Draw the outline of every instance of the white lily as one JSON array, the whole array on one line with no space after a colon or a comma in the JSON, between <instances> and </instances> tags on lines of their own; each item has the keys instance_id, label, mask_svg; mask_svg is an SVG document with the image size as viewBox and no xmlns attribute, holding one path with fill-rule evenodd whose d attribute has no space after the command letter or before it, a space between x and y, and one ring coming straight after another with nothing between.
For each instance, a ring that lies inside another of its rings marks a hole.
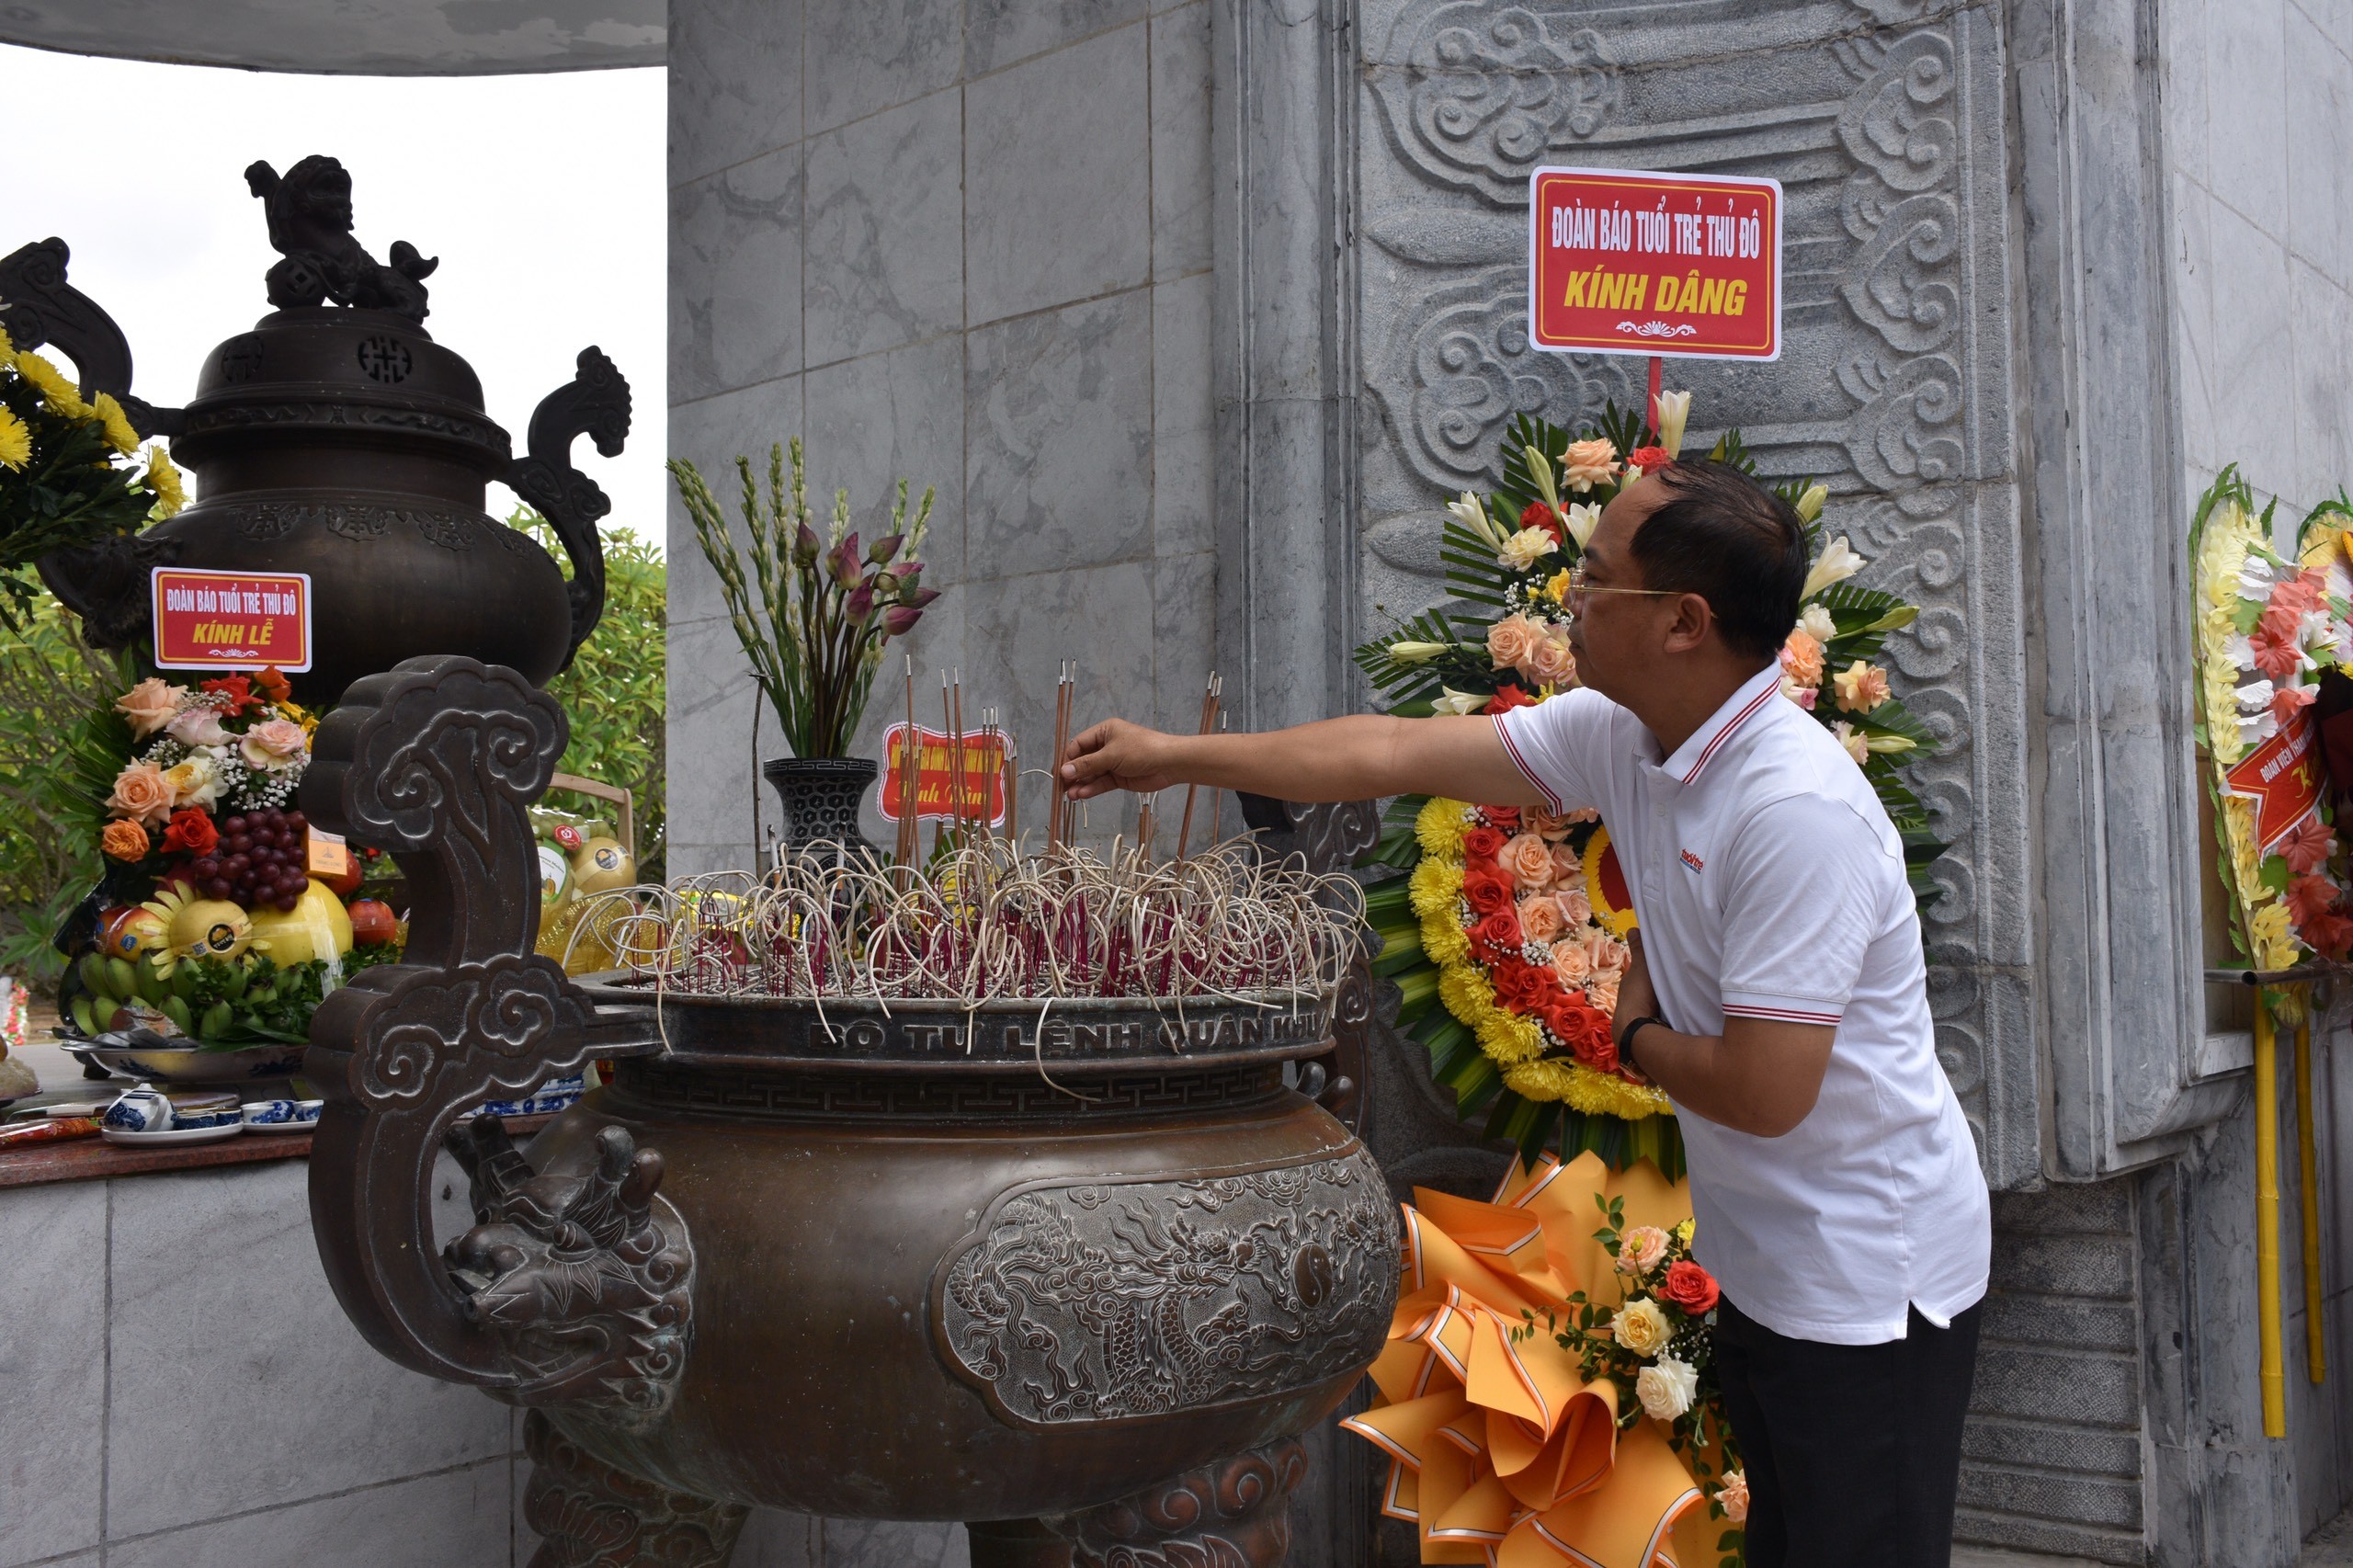
<instances>
[{"instance_id":1,"label":"white lily","mask_svg":"<svg viewBox=\"0 0 2353 1568\"><path fill-rule=\"evenodd\" d=\"M1916 743L1910 738L1899 735L1872 734L1867 744L1870 752L1886 755L1900 755L1915 748Z\"/></svg>"},{"instance_id":2,"label":"white lily","mask_svg":"<svg viewBox=\"0 0 2353 1568\"><path fill-rule=\"evenodd\" d=\"M1447 503L1447 509L1472 533L1491 545L1499 546L1506 536L1488 517L1479 498L1466 488L1459 501Z\"/></svg>"},{"instance_id":3,"label":"white lily","mask_svg":"<svg viewBox=\"0 0 2353 1568\"><path fill-rule=\"evenodd\" d=\"M1566 528L1580 551L1585 548L1600 521L1601 506L1593 504L1580 503L1568 506L1564 518Z\"/></svg>"},{"instance_id":4,"label":"white lily","mask_svg":"<svg viewBox=\"0 0 2353 1568\"><path fill-rule=\"evenodd\" d=\"M1532 446L1523 447L1524 460L1546 506L1557 513L1560 507L1559 495L1552 473L1552 464L1543 452Z\"/></svg>"},{"instance_id":5,"label":"white lily","mask_svg":"<svg viewBox=\"0 0 2353 1568\"><path fill-rule=\"evenodd\" d=\"M1816 482L1802 494L1795 505L1795 509L1802 521L1810 524L1820 516L1827 497L1826 485Z\"/></svg>"},{"instance_id":6,"label":"white lily","mask_svg":"<svg viewBox=\"0 0 2353 1568\"><path fill-rule=\"evenodd\" d=\"M1452 644L1441 642L1408 640L1391 643L1386 651L1397 664L1412 665L1425 663L1449 651Z\"/></svg>"},{"instance_id":7,"label":"white lily","mask_svg":"<svg viewBox=\"0 0 2353 1568\"><path fill-rule=\"evenodd\" d=\"M1442 696L1431 703L1435 713L1453 715L1467 715L1482 710L1491 699L1479 694L1461 692L1441 687Z\"/></svg>"},{"instance_id":8,"label":"white lily","mask_svg":"<svg viewBox=\"0 0 2353 1568\"><path fill-rule=\"evenodd\" d=\"M1655 402L1654 421L1658 437L1658 444L1672 457L1678 457L1684 437L1692 395L1688 391L1661 392Z\"/></svg>"},{"instance_id":9,"label":"white lily","mask_svg":"<svg viewBox=\"0 0 2353 1568\"><path fill-rule=\"evenodd\" d=\"M1811 599L1825 589L1853 575L1869 562L1849 547L1847 536L1841 535L1831 541L1806 577L1801 595L1802 600Z\"/></svg>"}]
</instances>

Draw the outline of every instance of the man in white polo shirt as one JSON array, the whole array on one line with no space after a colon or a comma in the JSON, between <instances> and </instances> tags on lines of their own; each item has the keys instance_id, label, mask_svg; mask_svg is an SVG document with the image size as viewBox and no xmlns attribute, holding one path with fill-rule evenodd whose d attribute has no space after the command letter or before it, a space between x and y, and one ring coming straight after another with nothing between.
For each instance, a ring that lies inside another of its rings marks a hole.
<instances>
[{"instance_id":1,"label":"man in white polo shirt","mask_svg":"<svg viewBox=\"0 0 2353 1568\"><path fill-rule=\"evenodd\" d=\"M1174 736L1112 719L1078 735L1062 766L1074 797L1193 782L1308 801L1427 792L1493 803L1598 808L1631 882L1641 934L1616 1017L1620 1061L1659 1084L1677 1106L1689 1158L1698 1256L1722 1284L1716 1357L1752 1495L1745 1546L1749 1568L1930 1568L1948 1563L1960 1450L1990 1253L1989 1203L1970 1133L1935 1053L1920 937L1898 837L1861 771L1817 722L1779 695L1779 649L1796 619L1807 564L1800 519L1779 500L1725 465L1686 460L1643 479L1612 500L1587 545L1569 598L1581 688L1491 719L1347 717L1258 735Z\"/></svg>"}]
</instances>

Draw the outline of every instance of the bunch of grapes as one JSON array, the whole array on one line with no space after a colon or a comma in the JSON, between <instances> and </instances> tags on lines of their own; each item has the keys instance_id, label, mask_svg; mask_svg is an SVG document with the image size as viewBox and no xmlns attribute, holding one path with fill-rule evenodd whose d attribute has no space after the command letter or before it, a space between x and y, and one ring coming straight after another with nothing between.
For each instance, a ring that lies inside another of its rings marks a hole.
<instances>
[{"instance_id":1,"label":"bunch of grapes","mask_svg":"<svg viewBox=\"0 0 2353 1568\"><path fill-rule=\"evenodd\" d=\"M213 852L192 862L188 870L205 897L233 900L249 909L273 905L283 913L294 910L307 884L306 820L301 812L262 809L222 818L218 822L219 841Z\"/></svg>"}]
</instances>

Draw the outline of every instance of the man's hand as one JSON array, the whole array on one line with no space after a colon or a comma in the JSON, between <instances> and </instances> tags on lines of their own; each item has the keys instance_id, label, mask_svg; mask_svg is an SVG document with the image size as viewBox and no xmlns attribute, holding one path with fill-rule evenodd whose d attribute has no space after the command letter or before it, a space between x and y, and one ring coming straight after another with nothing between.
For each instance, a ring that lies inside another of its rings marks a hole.
<instances>
[{"instance_id":1,"label":"man's hand","mask_svg":"<svg viewBox=\"0 0 2353 1568\"><path fill-rule=\"evenodd\" d=\"M1149 794L1182 781L1170 773L1169 743L1175 738L1122 719L1109 719L1089 727L1072 741L1063 771L1068 797L1086 801L1116 789Z\"/></svg>"},{"instance_id":2,"label":"man's hand","mask_svg":"<svg viewBox=\"0 0 2353 1568\"><path fill-rule=\"evenodd\" d=\"M1642 1028L1624 1064L1655 1085L1675 1101L1677 1109L1754 1136L1774 1139L1792 1131L1814 1108L1835 1040L1836 1026L1799 1024L1733 1015L1726 1017L1722 1036L1697 1036L1677 1031L1670 1022ZM1613 1026L1644 1016L1661 1016L1638 932L1630 935L1632 960L1620 987Z\"/></svg>"},{"instance_id":3,"label":"man's hand","mask_svg":"<svg viewBox=\"0 0 2353 1568\"><path fill-rule=\"evenodd\" d=\"M1612 1020L1614 1028L1622 1020L1659 1016L1654 988L1649 976L1639 928L1628 933L1631 959L1618 993L1617 1005ZM1640 1075L1643 1072L1638 1062L1621 1054L1621 1064Z\"/></svg>"}]
</instances>

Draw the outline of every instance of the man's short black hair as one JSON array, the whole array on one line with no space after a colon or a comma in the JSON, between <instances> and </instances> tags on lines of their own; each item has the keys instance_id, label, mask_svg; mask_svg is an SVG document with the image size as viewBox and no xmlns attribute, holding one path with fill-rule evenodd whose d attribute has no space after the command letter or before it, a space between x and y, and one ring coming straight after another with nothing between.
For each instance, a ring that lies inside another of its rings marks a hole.
<instances>
[{"instance_id":1,"label":"man's short black hair","mask_svg":"<svg viewBox=\"0 0 2353 1568\"><path fill-rule=\"evenodd\" d=\"M1804 527L1791 506L1733 465L1704 459L1679 460L1659 472L1671 495L1645 518L1632 536L1629 551L1647 588L1697 594L1707 600L1727 647L1761 661L1774 657L1796 622L1809 564Z\"/></svg>"}]
</instances>

